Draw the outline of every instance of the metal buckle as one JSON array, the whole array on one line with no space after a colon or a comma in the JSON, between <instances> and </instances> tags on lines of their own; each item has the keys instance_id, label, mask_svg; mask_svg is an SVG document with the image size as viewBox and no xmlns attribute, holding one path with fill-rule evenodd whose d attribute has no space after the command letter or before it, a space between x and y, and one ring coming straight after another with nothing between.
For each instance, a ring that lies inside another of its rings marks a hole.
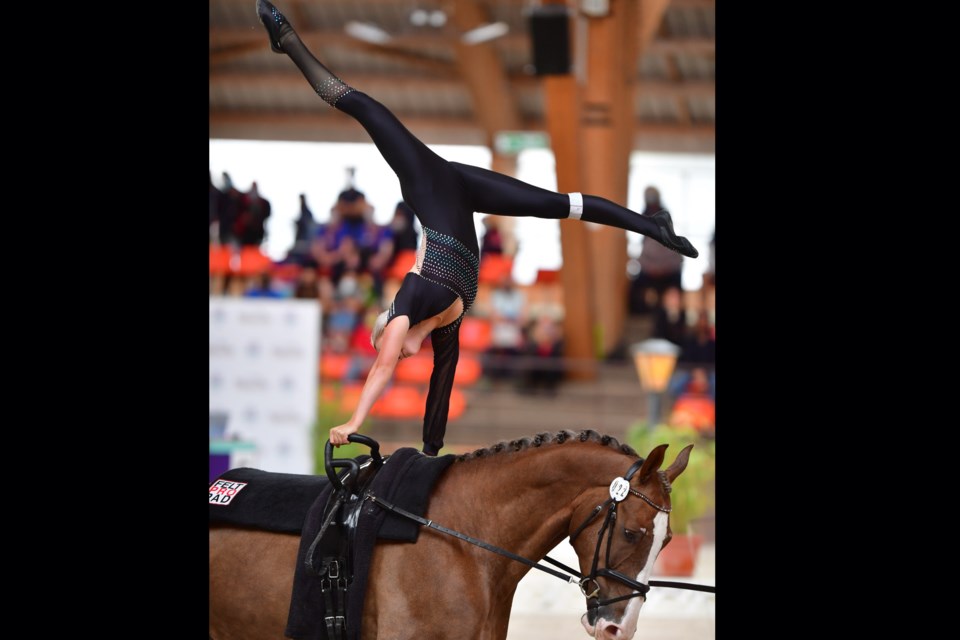
<instances>
[{"instance_id":1,"label":"metal buckle","mask_svg":"<svg viewBox=\"0 0 960 640\"><path fill-rule=\"evenodd\" d=\"M328 574L328 578L335 579L340 577L339 570L339 565L338 561L334 560L329 565Z\"/></svg>"},{"instance_id":2,"label":"metal buckle","mask_svg":"<svg viewBox=\"0 0 960 640\"><path fill-rule=\"evenodd\" d=\"M594 579L589 577L585 577L580 581L579 585L582 593L585 597L589 599L593 599L597 598L600 590L600 586L598 582ZM591 593L587 594L586 583L591 580L597 586Z\"/></svg>"}]
</instances>

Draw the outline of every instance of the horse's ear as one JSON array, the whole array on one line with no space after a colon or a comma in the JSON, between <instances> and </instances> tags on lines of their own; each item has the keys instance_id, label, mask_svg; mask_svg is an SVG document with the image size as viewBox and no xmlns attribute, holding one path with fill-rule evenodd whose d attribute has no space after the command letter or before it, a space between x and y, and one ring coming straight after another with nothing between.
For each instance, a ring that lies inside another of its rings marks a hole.
<instances>
[{"instance_id":1,"label":"horse's ear","mask_svg":"<svg viewBox=\"0 0 960 640\"><path fill-rule=\"evenodd\" d=\"M659 469L664 459L665 451L668 446L667 444L662 444L653 449L645 459L643 464L640 469L638 475L640 484L646 483L650 476Z\"/></svg>"},{"instance_id":2,"label":"horse's ear","mask_svg":"<svg viewBox=\"0 0 960 640\"><path fill-rule=\"evenodd\" d=\"M694 445L690 444L681 450L674 462L671 465L665 472L668 479L671 482L684 471L688 463L690 453Z\"/></svg>"}]
</instances>

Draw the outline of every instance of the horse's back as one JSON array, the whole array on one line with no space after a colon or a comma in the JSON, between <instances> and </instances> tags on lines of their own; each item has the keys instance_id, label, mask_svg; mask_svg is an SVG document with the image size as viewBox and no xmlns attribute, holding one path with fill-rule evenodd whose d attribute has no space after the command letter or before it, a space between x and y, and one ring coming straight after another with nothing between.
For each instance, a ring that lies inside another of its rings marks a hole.
<instances>
[{"instance_id":1,"label":"horse's back","mask_svg":"<svg viewBox=\"0 0 960 640\"><path fill-rule=\"evenodd\" d=\"M211 525L209 534L210 582L210 636L215 640L246 640L283 639L288 613L299 540L297 535Z\"/></svg>"}]
</instances>

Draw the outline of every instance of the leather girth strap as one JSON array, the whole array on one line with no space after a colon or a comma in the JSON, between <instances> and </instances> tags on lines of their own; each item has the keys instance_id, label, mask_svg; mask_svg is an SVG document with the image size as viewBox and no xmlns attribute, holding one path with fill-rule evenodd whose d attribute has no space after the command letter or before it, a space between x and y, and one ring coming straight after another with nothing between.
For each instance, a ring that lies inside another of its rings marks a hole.
<instances>
[{"instance_id":1,"label":"leather girth strap","mask_svg":"<svg viewBox=\"0 0 960 640\"><path fill-rule=\"evenodd\" d=\"M357 526L363 501L361 497L372 481L379 466L371 464L361 469L359 476L355 481L343 482L343 488L332 493L325 508L323 524L308 550L305 560L306 568L312 573L319 577L323 601L327 640L344 640L348 639L346 619L348 589L353 580L352 555Z\"/></svg>"}]
</instances>

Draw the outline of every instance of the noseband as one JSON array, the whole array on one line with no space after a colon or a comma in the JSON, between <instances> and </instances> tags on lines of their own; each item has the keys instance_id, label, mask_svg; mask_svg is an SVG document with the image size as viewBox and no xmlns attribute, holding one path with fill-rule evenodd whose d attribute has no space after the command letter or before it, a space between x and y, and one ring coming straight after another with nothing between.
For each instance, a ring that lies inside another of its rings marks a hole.
<instances>
[{"instance_id":1,"label":"noseband","mask_svg":"<svg viewBox=\"0 0 960 640\"><path fill-rule=\"evenodd\" d=\"M659 505L642 493L630 486L630 481L645 461L641 458L632 465L624 476L615 478L609 487L610 497L602 503L598 505L570 537L571 544L604 508L609 508L597 535L597 541L590 573L582 578L579 582L580 589L588 601L588 609L596 609L606 605L640 596L645 597L651 586L636 581L625 575L610 568L610 554L618 505L630 495L635 495L659 511L670 514L671 509ZM600 586L596 579L602 576L618 581L636 591L624 596L603 600L599 598ZM598 568L604 533L608 534L605 561L606 567ZM587 587L589 582L593 583L593 590Z\"/></svg>"}]
</instances>

